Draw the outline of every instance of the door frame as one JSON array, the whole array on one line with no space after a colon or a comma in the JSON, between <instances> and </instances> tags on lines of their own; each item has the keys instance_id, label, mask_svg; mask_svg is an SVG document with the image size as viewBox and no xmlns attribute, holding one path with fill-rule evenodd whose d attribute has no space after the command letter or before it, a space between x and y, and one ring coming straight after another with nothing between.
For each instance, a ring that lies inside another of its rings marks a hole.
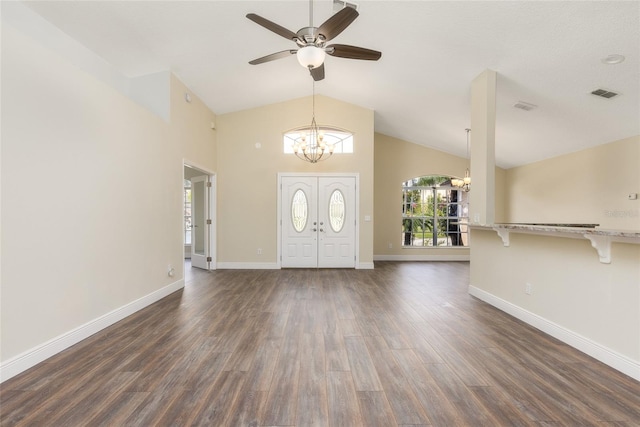
<instances>
[{"instance_id":1,"label":"door frame","mask_svg":"<svg viewBox=\"0 0 640 427\"><path fill-rule=\"evenodd\" d=\"M359 173L308 173L286 172L279 172L277 176L277 264L277 268L282 269L282 194L282 177L351 177L355 178L355 239L354 245L355 249L355 269L359 269L359 260L360 220L359 216L360 206L360 194Z\"/></svg>"},{"instance_id":2,"label":"door frame","mask_svg":"<svg viewBox=\"0 0 640 427\"><path fill-rule=\"evenodd\" d=\"M217 267L217 243L216 239L217 219L216 201L217 199L216 173L194 162L184 159L183 158L182 181L183 184L185 179L184 168L188 167L196 170L203 175L207 175L211 184L209 196L209 204L208 208L212 223L209 229L209 256L211 257L211 261L209 264L209 270L215 270ZM181 223L182 237L184 234L184 203L182 203L181 213ZM185 259L185 253L184 237L183 237L181 246L182 248L183 259Z\"/></svg>"}]
</instances>

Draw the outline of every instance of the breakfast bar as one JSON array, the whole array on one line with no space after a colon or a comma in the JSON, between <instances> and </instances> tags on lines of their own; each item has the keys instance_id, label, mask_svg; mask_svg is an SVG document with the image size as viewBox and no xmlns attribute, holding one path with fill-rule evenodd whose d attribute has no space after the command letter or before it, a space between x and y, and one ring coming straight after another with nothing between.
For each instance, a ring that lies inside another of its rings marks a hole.
<instances>
[{"instance_id":1,"label":"breakfast bar","mask_svg":"<svg viewBox=\"0 0 640 427\"><path fill-rule=\"evenodd\" d=\"M471 257L469 293L640 381L640 232L603 229L594 224L498 223L487 225L471 225L470 251Z\"/></svg>"},{"instance_id":2,"label":"breakfast bar","mask_svg":"<svg viewBox=\"0 0 640 427\"><path fill-rule=\"evenodd\" d=\"M502 240L504 247L510 246L510 235L513 233L519 233L543 235L565 238L582 239L586 239L590 241L592 246L597 252L600 262L607 264L611 263L611 245L613 242L634 244L640 244L640 232L636 231L631 231L600 229L597 224L570 224L548 223L501 223L492 225L472 225L471 228L482 229L490 229L495 231Z\"/></svg>"}]
</instances>

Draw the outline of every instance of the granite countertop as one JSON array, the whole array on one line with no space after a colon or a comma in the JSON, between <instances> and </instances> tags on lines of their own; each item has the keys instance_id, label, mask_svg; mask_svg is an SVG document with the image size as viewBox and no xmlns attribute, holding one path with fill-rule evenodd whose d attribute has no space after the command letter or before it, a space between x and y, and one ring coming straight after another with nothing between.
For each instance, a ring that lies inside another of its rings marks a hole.
<instances>
[{"instance_id":1,"label":"granite countertop","mask_svg":"<svg viewBox=\"0 0 640 427\"><path fill-rule=\"evenodd\" d=\"M495 224L469 224L473 228L494 230L498 229L509 230L516 232L526 232L556 234L569 234L586 235L605 236L640 239L640 231L636 230L624 230L606 229L598 228L596 224L576 224L536 223L497 223Z\"/></svg>"},{"instance_id":2,"label":"granite countertop","mask_svg":"<svg viewBox=\"0 0 640 427\"><path fill-rule=\"evenodd\" d=\"M598 227L598 224L577 224L533 223L529 224L525 223L496 223L498 224L488 225L485 227L492 229L498 228L517 231L545 232L550 233L566 233L586 235L596 235L616 237L640 238L640 231L632 230L622 230L602 229Z\"/></svg>"},{"instance_id":3,"label":"granite countertop","mask_svg":"<svg viewBox=\"0 0 640 427\"><path fill-rule=\"evenodd\" d=\"M486 225L474 224L469 224L472 229L490 230L495 231L502 240L504 247L510 246L510 233L518 233L544 235L555 237L579 239L585 238L591 242L592 247L596 249L601 263L611 264L611 243L616 242L632 244L640 244L640 231L636 230L620 230L600 229L594 224L544 224L538 223L534 224L516 223L499 223Z\"/></svg>"}]
</instances>

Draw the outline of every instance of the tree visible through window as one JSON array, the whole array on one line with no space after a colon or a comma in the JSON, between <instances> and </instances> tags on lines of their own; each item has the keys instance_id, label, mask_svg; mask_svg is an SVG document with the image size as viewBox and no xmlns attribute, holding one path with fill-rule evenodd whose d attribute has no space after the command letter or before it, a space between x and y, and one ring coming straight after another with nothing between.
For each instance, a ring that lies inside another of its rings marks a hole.
<instances>
[{"instance_id":1,"label":"tree visible through window","mask_svg":"<svg viewBox=\"0 0 640 427\"><path fill-rule=\"evenodd\" d=\"M402 247L463 247L469 245L468 214L468 193L451 186L451 177L433 175L417 177L403 183L402 190Z\"/></svg>"}]
</instances>

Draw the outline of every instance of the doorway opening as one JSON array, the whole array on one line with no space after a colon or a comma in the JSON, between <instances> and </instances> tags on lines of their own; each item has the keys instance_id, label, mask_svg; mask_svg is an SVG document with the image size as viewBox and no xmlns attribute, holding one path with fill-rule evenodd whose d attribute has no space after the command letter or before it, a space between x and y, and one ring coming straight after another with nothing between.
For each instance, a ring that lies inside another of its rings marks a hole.
<instances>
[{"instance_id":1,"label":"doorway opening","mask_svg":"<svg viewBox=\"0 0 640 427\"><path fill-rule=\"evenodd\" d=\"M216 268L215 253L216 244L215 235L215 175L209 171L185 162L183 169L184 201L184 219L183 223L184 249L184 258L190 260L189 266L206 270L212 270Z\"/></svg>"}]
</instances>

